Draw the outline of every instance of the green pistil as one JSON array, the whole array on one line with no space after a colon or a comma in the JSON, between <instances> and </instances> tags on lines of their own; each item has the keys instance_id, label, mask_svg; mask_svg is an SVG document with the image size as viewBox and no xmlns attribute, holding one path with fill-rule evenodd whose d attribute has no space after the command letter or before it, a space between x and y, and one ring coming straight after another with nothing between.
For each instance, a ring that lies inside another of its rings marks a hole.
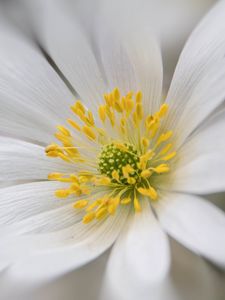
<instances>
[{"instance_id":1,"label":"green pistil","mask_svg":"<svg viewBox=\"0 0 225 300\"><path fill-rule=\"evenodd\" d=\"M122 150L118 148L115 144L111 143L112 144L105 145L102 149L102 151L99 157L99 169L101 173L111 178L112 178L112 173L115 169L118 172L119 176L120 182L124 184L128 184L126 179L123 175L123 173L122 168L128 165L128 164L136 171L132 174L130 174L130 177L137 179L140 172L138 165L139 159L138 152L132 145L125 143L124 144L125 147L126 145L127 151Z\"/></svg>"}]
</instances>

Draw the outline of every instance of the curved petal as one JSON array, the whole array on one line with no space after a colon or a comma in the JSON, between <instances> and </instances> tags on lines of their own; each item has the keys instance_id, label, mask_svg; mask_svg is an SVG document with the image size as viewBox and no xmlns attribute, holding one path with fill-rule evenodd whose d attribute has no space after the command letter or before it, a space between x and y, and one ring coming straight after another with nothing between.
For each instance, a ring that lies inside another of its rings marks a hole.
<instances>
[{"instance_id":1,"label":"curved petal","mask_svg":"<svg viewBox=\"0 0 225 300\"><path fill-rule=\"evenodd\" d=\"M46 3L46 1L38 1L38 7L31 5L31 11L36 22L36 29L40 40L42 44L56 64L63 73L66 78L72 85L75 90L87 105L95 106L102 98L106 90L105 84L91 45L91 42L84 30L76 20L69 10L65 2L61 1L51 1L51 0ZM39 9L38 19L37 19L36 9Z\"/></svg>"},{"instance_id":2,"label":"curved petal","mask_svg":"<svg viewBox=\"0 0 225 300\"><path fill-rule=\"evenodd\" d=\"M17 185L0 189L0 225L9 224L16 224L27 219L30 221L26 228L27 233L33 230L31 229L44 228L54 230L54 225L61 224L61 226L70 220L72 222L77 212L72 208L72 202L75 199L61 200L57 199L54 194L55 190L60 189L65 187L65 184L52 181L43 181ZM68 202L71 207L71 212L67 211L67 218L63 209L66 210ZM57 214L57 208L61 214L61 219ZM52 219L54 213L56 215L54 219ZM39 217L37 221L35 217Z\"/></svg>"},{"instance_id":3,"label":"curved petal","mask_svg":"<svg viewBox=\"0 0 225 300\"><path fill-rule=\"evenodd\" d=\"M124 96L130 91L136 92L141 90L143 94L143 99L145 110L150 113L156 111L159 107L161 102L162 84L163 75L162 70L162 61L160 48L156 39L152 32L150 24L145 24L141 18L141 15L134 14L132 2L130 8L130 10L125 20L123 11L118 11L118 3L114 6L112 2L110 3L102 3L100 14L96 28L96 34L98 38L98 45L104 70L107 78L108 83L111 89L118 87Z\"/></svg>"},{"instance_id":4,"label":"curved petal","mask_svg":"<svg viewBox=\"0 0 225 300\"><path fill-rule=\"evenodd\" d=\"M191 193L205 194L210 193L221 192L225 190L225 157L224 159L225 143L224 135L225 129L225 111L220 111L212 118L206 122L205 126L198 129L183 145L179 151L179 157L174 168L173 174L168 174L165 179L163 188L169 190Z\"/></svg>"},{"instance_id":5,"label":"curved petal","mask_svg":"<svg viewBox=\"0 0 225 300\"><path fill-rule=\"evenodd\" d=\"M198 254L203 256L219 266L225 269L225 237L224 233L225 225L225 216L222 211L210 203L196 196L180 194L168 194L154 206L160 222L167 233L191 250Z\"/></svg>"},{"instance_id":6,"label":"curved petal","mask_svg":"<svg viewBox=\"0 0 225 300\"><path fill-rule=\"evenodd\" d=\"M224 22L225 12L225 1L220 1L203 20L192 34L189 39L180 57L171 85L166 101L170 106L170 111L167 123L168 128L174 129L177 135L180 131L178 144L181 144L190 133L224 100L225 72L224 64L225 42L225 26Z\"/></svg>"},{"instance_id":7,"label":"curved petal","mask_svg":"<svg viewBox=\"0 0 225 300\"><path fill-rule=\"evenodd\" d=\"M66 300L74 300L74 296L75 294L77 299L86 299L99 300L99 291L101 287L102 279L108 255L102 255L94 261L80 268L62 276L55 280L46 283L46 282L41 283L36 281L32 283L25 280L19 280L13 276L12 272L5 272L1 277L1 281L0 285L1 289L1 300L18 299L28 300L29 299L35 300L42 299L63 299L65 296L65 290L66 292ZM14 287L12 290L12 286Z\"/></svg>"},{"instance_id":8,"label":"curved petal","mask_svg":"<svg viewBox=\"0 0 225 300\"><path fill-rule=\"evenodd\" d=\"M143 210L141 214L136 214L131 217L125 229L114 246L111 253L106 273L105 285L109 290L113 290L121 299L137 299L151 292L151 288L156 284L163 281L167 274L170 263L170 254L167 237L163 232L155 218L146 199L143 205Z\"/></svg>"},{"instance_id":9,"label":"curved petal","mask_svg":"<svg viewBox=\"0 0 225 300\"><path fill-rule=\"evenodd\" d=\"M82 223L78 223L64 230L43 234L21 235L9 235L1 240L0 261L4 261L11 265L9 271L14 277L30 281L37 280L45 280L54 278L60 276L89 262L97 257L113 244L127 218L128 210L126 209L118 212L115 216L107 218L105 221L85 225Z\"/></svg>"},{"instance_id":10,"label":"curved petal","mask_svg":"<svg viewBox=\"0 0 225 300\"><path fill-rule=\"evenodd\" d=\"M73 100L73 96L40 52L38 48L18 32L1 23L0 36L1 43L0 54L0 62L1 66L0 73L0 101L1 105L0 112L0 132L5 134L23 138L44 143L51 141L56 125L62 123L69 114L69 106Z\"/></svg>"},{"instance_id":11,"label":"curved petal","mask_svg":"<svg viewBox=\"0 0 225 300\"><path fill-rule=\"evenodd\" d=\"M206 194L220 192L225 191L225 161L224 152L216 152L203 154L198 156L186 164L182 165L171 174L171 177L164 187L168 190L191 193Z\"/></svg>"},{"instance_id":12,"label":"curved petal","mask_svg":"<svg viewBox=\"0 0 225 300\"><path fill-rule=\"evenodd\" d=\"M52 172L74 172L74 167L69 164L62 161L63 160L52 159L46 156L44 147L18 140L4 137L0 137L0 182L12 181L37 180L46 180L49 173Z\"/></svg>"}]
</instances>

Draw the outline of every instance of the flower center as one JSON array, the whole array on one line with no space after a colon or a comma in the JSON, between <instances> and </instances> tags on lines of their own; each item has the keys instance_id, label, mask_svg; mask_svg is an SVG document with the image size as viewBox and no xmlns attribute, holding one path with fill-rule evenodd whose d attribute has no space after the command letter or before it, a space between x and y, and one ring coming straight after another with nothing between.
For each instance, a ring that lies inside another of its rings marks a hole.
<instances>
[{"instance_id":1,"label":"flower center","mask_svg":"<svg viewBox=\"0 0 225 300\"><path fill-rule=\"evenodd\" d=\"M154 186L154 177L170 171L170 162L177 153L172 150L173 146L169 141L172 135L172 131L163 131L161 127L161 121L166 115L168 108L167 104L162 104L158 111L153 114L146 114L142 102L142 92L137 92L135 96L131 91L122 98L117 88L110 93L104 95L105 103L98 106L98 115L99 119L78 100L71 108L76 119L66 119L71 129L61 125L57 126L58 130L55 135L59 143L52 143L46 149L47 156L64 160L67 164L74 165L74 173L52 173L48 175L49 180L56 180L65 184L65 188L56 191L55 195L60 198L72 197L77 198L73 206L84 212L83 222L88 223L94 220L100 220L115 213L120 206L128 205L133 207L136 212L140 212L142 198L146 197L155 202L158 198L157 186ZM95 124L101 123L100 127Z\"/></svg>"},{"instance_id":2,"label":"flower center","mask_svg":"<svg viewBox=\"0 0 225 300\"><path fill-rule=\"evenodd\" d=\"M131 183L131 181L136 182L141 171L138 167L139 158L138 155L138 151L132 145L127 143L119 144L112 143L107 145L103 146L102 151L99 157L99 167L100 173L107 176L111 178L113 183L117 182L117 181L127 185Z\"/></svg>"}]
</instances>

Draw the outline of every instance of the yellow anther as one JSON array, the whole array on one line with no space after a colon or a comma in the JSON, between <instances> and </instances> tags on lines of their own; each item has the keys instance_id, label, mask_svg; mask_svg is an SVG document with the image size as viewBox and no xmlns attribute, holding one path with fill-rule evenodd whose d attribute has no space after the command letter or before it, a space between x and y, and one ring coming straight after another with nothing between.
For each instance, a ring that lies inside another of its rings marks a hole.
<instances>
[{"instance_id":1,"label":"yellow anther","mask_svg":"<svg viewBox=\"0 0 225 300\"><path fill-rule=\"evenodd\" d=\"M169 154L163 157L162 156L162 160L167 161L171 159L176 156L176 152L173 152Z\"/></svg>"},{"instance_id":2,"label":"yellow anther","mask_svg":"<svg viewBox=\"0 0 225 300\"><path fill-rule=\"evenodd\" d=\"M131 201L131 197L125 197L127 198L123 198L121 201L121 204L126 205L130 203Z\"/></svg>"},{"instance_id":3,"label":"yellow anther","mask_svg":"<svg viewBox=\"0 0 225 300\"><path fill-rule=\"evenodd\" d=\"M136 179L132 177L128 177L127 180L128 183L132 185L136 183Z\"/></svg>"},{"instance_id":4,"label":"yellow anther","mask_svg":"<svg viewBox=\"0 0 225 300\"><path fill-rule=\"evenodd\" d=\"M148 115L145 120L145 124L147 128L148 127L154 122L154 119L152 115Z\"/></svg>"},{"instance_id":5,"label":"yellow anther","mask_svg":"<svg viewBox=\"0 0 225 300\"><path fill-rule=\"evenodd\" d=\"M82 128L84 133L88 138L92 140L96 140L96 136L94 132L91 128L87 126L83 126L83 128Z\"/></svg>"},{"instance_id":6,"label":"yellow anther","mask_svg":"<svg viewBox=\"0 0 225 300\"><path fill-rule=\"evenodd\" d=\"M127 93L126 97L128 98L132 98L133 96L133 91L131 91Z\"/></svg>"},{"instance_id":7,"label":"yellow anther","mask_svg":"<svg viewBox=\"0 0 225 300\"><path fill-rule=\"evenodd\" d=\"M79 176L79 182L81 183L85 183L90 181L90 177L88 176L83 175Z\"/></svg>"},{"instance_id":8,"label":"yellow anther","mask_svg":"<svg viewBox=\"0 0 225 300\"><path fill-rule=\"evenodd\" d=\"M75 108L76 108L82 112L84 115L85 113L85 108L79 99L75 104Z\"/></svg>"},{"instance_id":9,"label":"yellow anther","mask_svg":"<svg viewBox=\"0 0 225 300\"><path fill-rule=\"evenodd\" d=\"M152 150L147 151L144 155L143 154L140 158L140 164L145 165L148 161L148 160L152 159L155 154Z\"/></svg>"},{"instance_id":10,"label":"yellow anther","mask_svg":"<svg viewBox=\"0 0 225 300\"><path fill-rule=\"evenodd\" d=\"M117 208L120 203L120 198L119 196L115 198L111 198L109 202L108 209L108 213L112 215L114 214Z\"/></svg>"},{"instance_id":11,"label":"yellow anther","mask_svg":"<svg viewBox=\"0 0 225 300\"><path fill-rule=\"evenodd\" d=\"M81 131L81 127L74 121L71 119L67 119L67 122L74 128L79 131Z\"/></svg>"},{"instance_id":12,"label":"yellow anther","mask_svg":"<svg viewBox=\"0 0 225 300\"><path fill-rule=\"evenodd\" d=\"M166 141L172 136L173 132L172 131L168 131L168 132L161 134L158 139L156 143L156 147L161 144L161 143Z\"/></svg>"},{"instance_id":13,"label":"yellow anther","mask_svg":"<svg viewBox=\"0 0 225 300\"><path fill-rule=\"evenodd\" d=\"M110 98L110 94L105 94L104 97L105 101L107 106L110 107L113 105L113 100L111 96Z\"/></svg>"},{"instance_id":14,"label":"yellow anther","mask_svg":"<svg viewBox=\"0 0 225 300\"><path fill-rule=\"evenodd\" d=\"M64 154L62 153L58 153L58 157L59 157L63 160L67 162L71 162L71 159Z\"/></svg>"},{"instance_id":15,"label":"yellow anther","mask_svg":"<svg viewBox=\"0 0 225 300\"><path fill-rule=\"evenodd\" d=\"M83 220L82 220L84 224L87 224L94 220L95 216L95 212L90 212L86 214L83 218Z\"/></svg>"},{"instance_id":16,"label":"yellow anther","mask_svg":"<svg viewBox=\"0 0 225 300\"><path fill-rule=\"evenodd\" d=\"M54 172L56 173L49 173L48 175L48 179L51 180L56 180L60 179L63 175L64 174L60 173Z\"/></svg>"},{"instance_id":17,"label":"yellow anther","mask_svg":"<svg viewBox=\"0 0 225 300\"><path fill-rule=\"evenodd\" d=\"M71 180L77 183L79 182L79 181L78 177L74 174L70 174L70 176Z\"/></svg>"},{"instance_id":18,"label":"yellow anther","mask_svg":"<svg viewBox=\"0 0 225 300\"><path fill-rule=\"evenodd\" d=\"M130 176L128 175L134 173L134 169L128 164L126 166L122 167L122 171L125 178L128 178Z\"/></svg>"},{"instance_id":19,"label":"yellow anther","mask_svg":"<svg viewBox=\"0 0 225 300\"><path fill-rule=\"evenodd\" d=\"M154 138L160 127L160 124L157 122L156 124L155 122L151 129L151 131L149 136L152 140Z\"/></svg>"},{"instance_id":20,"label":"yellow anther","mask_svg":"<svg viewBox=\"0 0 225 300\"><path fill-rule=\"evenodd\" d=\"M123 113L123 108L119 101L116 101L114 105L117 112L121 113L122 111Z\"/></svg>"},{"instance_id":21,"label":"yellow anther","mask_svg":"<svg viewBox=\"0 0 225 300\"><path fill-rule=\"evenodd\" d=\"M127 146L125 144L119 143L114 143L115 146L122 151L127 152L128 150Z\"/></svg>"},{"instance_id":22,"label":"yellow anther","mask_svg":"<svg viewBox=\"0 0 225 300\"><path fill-rule=\"evenodd\" d=\"M111 107L114 107L115 101L115 99L113 93L110 93L109 96Z\"/></svg>"},{"instance_id":23,"label":"yellow anther","mask_svg":"<svg viewBox=\"0 0 225 300\"><path fill-rule=\"evenodd\" d=\"M109 109L106 109L106 112L109 119L112 127L114 127L115 123L115 115L113 111Z\"/></svg>"},{"instance_id":24,"label":"yellow anther","mask_svg":"<svg viewBox=\"0 0 225 300\"><path fill-rule=\"evenodd\" d=\"M141 206L138 198L135 196L134 199L134 206L135 212L141 212L142 208L141 210Z\"/></svg>"},{"instance_id":25,"label":"yellow anther","mask_svg":"<svg viewBox=\"0 0 225 300\"><path fill-rule=\"evenodd\" d=\"M80 192L81 190L81 194L88 195L92 192L91 191L90 188L86 186L82 186Z\"/></svg>"},{"instance_id":26,"label":"yellow anther","mask_svg":"<svg viewBox=\"0 0 225 300\"><path fill-rule=\"evenodd\" d=\"M126 119L122 117L120 121L120 125L123 126L127 125L126 124Z\"/></svg>"},{"instance_id":27,"label":"yellow anther","mask_svg":"<svg viewBox=\"0 0 225 300\"><path fill-rule=\"evenodd\" d=\"M106 118L106 109L105 105L100 105L98 111L99 116L102 122L104 123Z\"/></svg>"},{"instance_id":28,"label":"yellow anther","mask_svg":"<svg viewBox=\"0 0 225 300\"><path fill-rule=\"evenodd\" d=\"M98 219L99 220L103 218L107 215L107 208L105 207L101 207L103 208L98 209L95 216L97 220Z\"/></svg>"},{"instance_id":29,"label":"yellow anther","mask_svg":"<svg viewBox=\"0 0 225 300\"><path fill-rule=\"evenodd\" d=\"M165 103L161 105L160 110L158 114L160 118L164 117L168 110L168 104Z\"/></svg>"},{"instance_id":30,"label":"yellow anther","mask_svg":"<svg viewBox=\"0 0 225 300\"><path fill-rule=\"evenodd\" d=\"M55 196L59 198L65 198L69 196L70 194L70 190L66 189L59 189L61 190L56 190L55 192Z\"/></svg>"},{"instance_id":31,"label":"yellow anther","mask_svg":"<svg viewBox=\"0 0 225 300\"><path fill-rule=\"evenodd\" d=\"M70 131L68 129L61 125L58 125L57 128L63 135L70 137L71 135Z\"/></svg>"},{"instance_id":32,"label":"yellow anther","mask_svg":"<svg viewBox=\"0 0 225 300\"><path fill-rule=\"evenodd\" d=\"M139 91L136 95L136 103L141 103L142 102L142 98L143 96L141 91Z\"/></svg>"},{"instance_id":33,"label":"yellow anther","mask_svg":"<svg viewBox=\"0 0 225 300\"><path fill-rule=\"evenodd\" d=\"M146 169L141 172L141 177L146 178L150 177L152 174L152 172L148 169Z\"/></svg>"},{"instance_id":34,"label":"yellow anther","mask_svg":"<svg viewBox=\"0 0 225 300\"><path fill-rule=\"evenodd\" d=\"M52 144L48 145L45 149L46 154L47 153L53 151L57 151L59 148L60 147L56 144Z\"/></svg>"},{"instance_id":35,"label":"yellow anther","mask_svg":"<svg viewBox=\"0 0 225 300\"><path fill-rule=\"evenodd\" d=\"M59 156L59 152L57 151L50 151L45 154L49 157L58 157Z\"/></svg>"},{"instance_id":36,"label":"yellow anther","mask_svg":"<svg viewBox=\"0 0 225 300\"><path fill-rule=\"evenodd\" d=\"M137 117L137 113L136 110L133 114L133 122L136 128L138 126L139 122L138 115Z\"/></svg>"},{"instance_id":37,"label":"yellow anther","mask_svg":"<svg viewBox=\"0 0 225 300\"><path fill-rule=\"evenodd\" d=\"M95 206L97 206L101 203L101 199L99 199L95 201L86 208L86 212L90 212L91 211L95 208L97 207Z\"/></svg>"},{"instance_id":38,"label":"yellow anther","mask_svg":"<svg viewBox=\"0 0 225 300\"><path fill-rule=\"evenodd\" d=\"M160 165L154 168L152 168L153 171L159 174L162 173L170 172L169 171L169 166L166 164L160 164Z\"/></svg>"},{"instance_id":39,"label":"yellow anther","mask_svg":"<svg viewBox=\"0 0 225 300\"><path fill-rule=\"evenodd\" d=\"M117 181L119 181L119 175L117 171L115 169L112 173L112 178L116 180Z\"/></svg>"},{"instance_id":40,"label":"yellow anther","mask_svg":"<svg viewBox=\"0 0 225 300\"><path fill-rule=\"evenodd\" d=\"M64 134L58 132L53 135L60 141L65 144L68 143L69 143L69 141L70 137L64 135Z\"/></svg>"},{"instance_id":41,"label":"yellow anther","mask_svg":"<svg viewBox=\"0 0 225 300\"><path fill-rule=\"evenodd\" d=\"M120 99L120 93L118 88L115 88L113 92L113 94L115 101L119 101Z\"/></svg>"},{"instance_id":42,"label":"yellow anther","mask_svg":"<svg viewBox=\"0 0 225 300\"><path fill-rule=\"evenodd\" d=\"M82 209L88 205L88 200L80 200L76 202L73 204L73 207L77 209Z\"/></svg>"},{"instance_id":43,"label":"yellow anther","mask_svg":"<svg viewBox=\"0 0 225 300\"><path fill-rule=\"evenodd\" d=\"M143 105L141 103L137 103L136 106L136 110L137 118L140 120L142 120L143 116Z\"/></svg>"},{"instance_id":44,"label":"yellow anther","mask_svg":"<svg viewBox=\"0 0 225 300\"><path fill-rule=\"evenodd\" d=\"M91 111L88 111L87 115L88 113L88 116L87 117L89 125L92 126L96 125L95 124L93 115Z\"/></svg>"},{"instance_id":45,"label":"yellow anther","mask_svg":"<svg viewBox=\"0 0 225 300\"><path fill-rule=\"evenodd\" d=\"M125 110L128 115L130 114L133 109L134 105L134 101L130 98L126 98L128 97L124 98L124 102L123 100Z\"/></svg>"},{"instance_id":46,"label":"yellow anther","mask_svg":"<svg viewBox=\"0 0 225 300\"><path fill-rule=\"evenodd\" d=\"M138 192L142 194L143 195L150 197L152 200L156 200L158 195L157 194L156 190L152 187L149 186L148 188L141 188L143 187L138 188Z\"/></svg>"},{"instance_id":47,"label":"yellow anther","mask_svg":"<svg viewBox=\"0 0 225 300\"><path fill-rule=\"evenodd\" d=\"M75 183L71 184L70 188L72 192L73 191L80 191L80 183L78 182L73 182Z\"/></svg>"},{"instance_id":48,"label":"yellow anther","mask_svg":"<svg viewBox=\"0 0 225 300\"><path fill-rule=\"evenodd\" d=\"M65 151L71 158L78 157L79 156L79 152L76 147L72 146L68 146L68 149L66 146Z\"/></svg>"},{"instance_id":49,"label":"yellow anther","mask_svg":"<svg viewBox=\"0 0 225 300\"><path fill-rule=\"evenodd\" d=\"M165 154L171 149L172 145L173 144L168 144L163 148L162 149L159 154L160 155L164 155Z\"/></svg>"},{"instance_id":50,"label":"yellow anther","mask_svg":"<svg viewBox=\"0 0 225 300\"><path fill-rule=\"evenodd\" d=\"M100 185L109 185L111 183L111 179L110 178L105 176L106 177L102 177L98 179L94 179L95 186L96 184L97 186Z\"/></svg>"},{"instance_id":51,"label":"yellow anther","mask_svg":"<svg viewBox=\"0 0 225 300\"><path fill-rule=\"evenodd\" d=\"M144 137L142 137L141 142L141 143L145 149L146 148L148 147L150 142L148 141L150 140Z\"/></svg>"}]
</instances>

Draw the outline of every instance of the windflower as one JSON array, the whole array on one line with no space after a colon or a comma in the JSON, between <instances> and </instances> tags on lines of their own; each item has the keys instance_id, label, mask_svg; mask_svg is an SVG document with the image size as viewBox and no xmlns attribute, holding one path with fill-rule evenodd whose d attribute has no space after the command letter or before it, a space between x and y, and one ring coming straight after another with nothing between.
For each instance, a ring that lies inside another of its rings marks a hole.
<instances>
[{"instance_id":1,"label":"windflower","mask_svg":"<svg viewBox=\"0 0 225 300\"><path fill-rule=\"evenodd\" d=\"M0 140L1 168L1 181L11 186L1 188L0 215L1 230L0 263L2 270L6 268L21 277L55 277L86 264L97 257L113 245L105 277L121 296L131 297L134 288L140 288L143 294L153 282L159 282L167 275L170 264L170 250L167 234L192 251L202 256L221 268L225 267L225 214L200 196L206 194L225 190L224 125L224 109L219 110L225 99L225 25L223 21L225 16L225 1L221 1L203 20L190 37L180 57L168 94L164 99L162 93L162 64L160 50L156 40L144 29L112 31L107 25L95 41L95 50L89 43L81 28L73 27L75 39L70 35L66 34L67 44L61 44L58 36L70 32L71 24L68 18L60 32L55 31L50 14L46 24L43 46L65 77L75 89L80 98L76 97L47 62L42 53L31 43L8 27L1 31L2 46L0 50L1 70L0 88L1 110L0 126L3 133Z\"/></svg>"}]
</instances>

